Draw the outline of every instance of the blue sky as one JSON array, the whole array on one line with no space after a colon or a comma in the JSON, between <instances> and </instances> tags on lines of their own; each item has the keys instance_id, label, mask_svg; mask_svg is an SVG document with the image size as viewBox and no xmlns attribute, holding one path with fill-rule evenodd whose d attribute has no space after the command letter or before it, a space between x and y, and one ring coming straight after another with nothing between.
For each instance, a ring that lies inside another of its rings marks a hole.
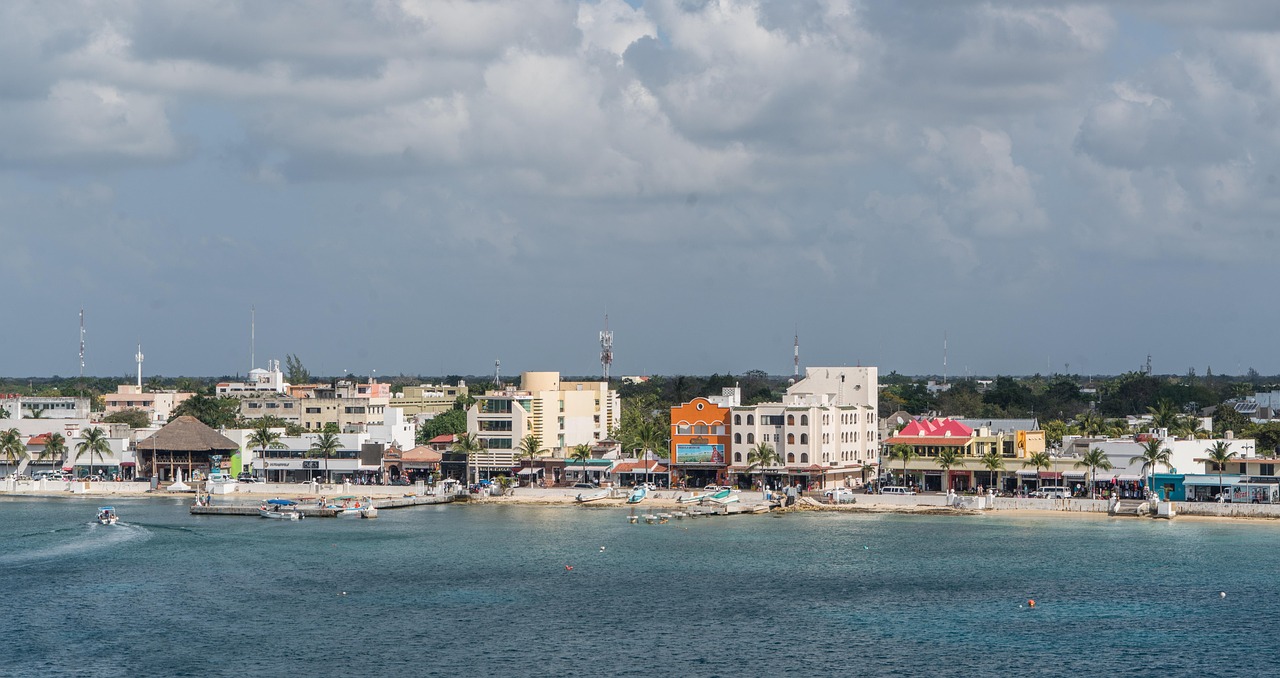
<instances>
[{"instance_id":1,"label":"blue sky","mask_svg":"<svg viewBox=\"0 0 1280 678\"><path fill-rule=\"evenodd\" d=\"M939 372L945 331L951 373L1124 372L1152 356L1156 371L1277 372L1269 269L1278 245L1280 10L1268 2L978 2L484 1L386 0L374 3L4 3L0 8L0 257L4 264L6 334L0 375L75 374L78 308L86 308L89 374L125 375L141 340L148 374L226 374L249 369L248 309L257 306L257 362L295 352L316 373L486 373L499 357L507 370L548 369L579 375L598 371L596 335L607 312L616 337L614 374L789 371L793 331L800 330L803 364L871 364L905 373Z\"/></svg>"}]
</instances>

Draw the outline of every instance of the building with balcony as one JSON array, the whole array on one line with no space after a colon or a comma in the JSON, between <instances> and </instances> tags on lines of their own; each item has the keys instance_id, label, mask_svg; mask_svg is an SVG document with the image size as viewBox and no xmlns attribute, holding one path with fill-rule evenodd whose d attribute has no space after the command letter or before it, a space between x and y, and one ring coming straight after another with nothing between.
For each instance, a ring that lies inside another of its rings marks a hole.
<instances>
[{"instance_id":1,"label":"building with balcony","mask_svg":"<svg viewBox=\"0 0 1280 678\"><path fill-rule=\"evenodd\" d=\"M486 450L474 456L472 463L482 478L501 474L512 475L521 441L526 435L534 435L553 456L564 457L566 450L580 444L595 444L607 438L609 430L621 422L621 402L616 391L610 390L607 382L561 382L559 372L524 372L518 387L490 391L479 397L468 411L468 433L476 434Z\"/></svg>"},{"instance_id":2,"label":"building with balcony","mask_svg":"<svg viewBox=\"0 0 1280 678\"><path fill-rule=\"evenodd\" d=\"M694 399L684 404L672 407L670 413L670 468L673 475L672 482L690 487L702 487L708 484L727 484L727 455L731 445L731 426L732 408L740 406L740 388L732 387L723 389L721 395Z\"/></svg>"},{"instance_id":3,"label":"building with balcony","mask_svg":"<svg viewBox=\"0 0 1280 678\"><path fill-rule=\"evenodd\" d=\"M767 444L777 453L780 462L762 470L766 484L774 487L795 483L811 488L861 485L879 464L877 417L878 371L876 367L812 367L806 369L805 377L788 388L782 402L732 407L729 472L737 476L740 484L761 475L761 469L750 467L749 454L756 445Z\"/></svg>"},{"instance_id":4,"label":"building with balcony","mask_svg":"<svg viewBox=\"0 0 1280 678\"><path fill-rule=\"evenodd\" d=\"M180 404L196 394L171 390L145 392L142 387L131 384L119 385L116 393L104 395L105 414L109 415L131 409L141 410L147 413L154 424L162 424L168 421L174 409Z\"/></svg>"},{"instance_id":5,"label":"building with balcony","mask_svg":"<svg viewBox=\"0 0 1280 678\"><path fill-rule=\"evenodd\" d=\"M424 384L417 386L405 386L401 393L395 394L389 401L388 406L402 410L409 417L425 414L433 416L453 409L459 397L465 397L469 393L464 381L457 386Z\"/></svg>"}]
</instances>

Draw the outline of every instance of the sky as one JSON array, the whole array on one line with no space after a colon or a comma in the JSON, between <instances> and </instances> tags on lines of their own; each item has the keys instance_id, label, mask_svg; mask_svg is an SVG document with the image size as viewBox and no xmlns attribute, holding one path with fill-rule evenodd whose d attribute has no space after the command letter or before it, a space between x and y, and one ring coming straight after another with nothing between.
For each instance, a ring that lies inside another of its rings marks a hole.
<instances>
[{"instance_id":1,"label":"sky","mask_svg":"<svg viewBox=\"0 0 1280 678\"><path fill-rule=\"evenodd\" d=\"M945 342L948 374L1119 373L1151 361L1157 373L1278 373L1274 264L1280 244L1280 2L1134 1L1110 4L1015 1L697 0L261 1L184 2L11 0L0 5L0 376L75 375L79 370L78 310L85 311L85 374L132 375L140 342L147 376L236 374L295 353L313 374L479 374L544 369L579 375L600 373L598 335L606 316L615 338L612 374L790 373L797 332L803 365L877 365L884 373L942 374Z\"/></svg>"}]
</instances>

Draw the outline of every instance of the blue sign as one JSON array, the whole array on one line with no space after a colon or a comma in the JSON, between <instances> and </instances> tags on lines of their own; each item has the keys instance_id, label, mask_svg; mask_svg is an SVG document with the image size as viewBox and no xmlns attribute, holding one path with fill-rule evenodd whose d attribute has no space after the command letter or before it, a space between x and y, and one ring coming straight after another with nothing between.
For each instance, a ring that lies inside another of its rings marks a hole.
<instances>
[{"instance_id":1,"label":"blue sign","mask_svg":"<svg viewBox=\"0 0 1280 678\"><path fill-rule=\"evenodd\" d=\"M720 464L724 463L724 445L709 445L677 444L676 449L676 463L713 463Z\"/></svg>"}]
</instances>

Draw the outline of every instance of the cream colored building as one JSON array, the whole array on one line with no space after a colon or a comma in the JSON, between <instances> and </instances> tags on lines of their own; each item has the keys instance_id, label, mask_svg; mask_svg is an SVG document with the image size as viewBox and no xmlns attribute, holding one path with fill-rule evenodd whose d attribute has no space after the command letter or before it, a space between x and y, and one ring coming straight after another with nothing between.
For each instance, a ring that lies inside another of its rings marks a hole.
<instances>
[{"instance_id":1,"label":"cream colored building","mask_svg":"<svg viewBox=\"0 0 1280 678\"><path fill-rule=\"evenodd\" d=\"M304 429L317 431L323 429L327 423L335 423L343 433L366 433L370 426L380 426L384 424L385 414L390 398L390 385L375 382L361 383L341 379L333 387L325 386L312 390L312 397L298 399L298 404L302 408L300 422Z\"/></svg>"},{"instance_id":2,"label":"cream colored building","mask_svg":"<svg viewBox=\"0 0 1280 678\"><path fill-rule=\"evenodd\" d=\"M144 392L142 387L131 384L118 386L116 394L108 394L104 396L106 414L108 415L131 409L137 409L149 413L152 423L162 423L167 422L173 410L184 401L196 394L188 392L166 391Z\"/></svg>"},{"instance_id":3,"label":"cream colored building","mask_svg":"<svg viewBox=\"0 0 1280 678\"><path fill-rule=\"evenodd\" d=\"M860 484L879 462L877 419L878 370L874 367L812 367L806 369L805 377L789 387L782 402L733 407L731 424L732 440L728 457L730 473L757 475L760 469L750 469L749 452L759 443L769 444L779 456L780 463L767 469L766 476L772 484L802 482L811 487Z\"/></svg>"},{"instance_id":4,"label":"cream colored building","mask_svg":"<svg viewBox=\"0 0 1280 678\"><path fill-rule=\"evenodd\" d=\"M531 434L538 437L544 449L550 450L554 456L564 457L567 449L580 444L594 444L607 438L609 429L621 423L621 403L617 392L609 389L607 382L561 382L559 372L526 372L521 375L520 387L491 391L476 398L476 402L468 411L468 432L477 435L486 450L473 458L473 464L483 474L509 473L516 464L516 457L522 438Z\"/></svg>"},{"instance_id":5,"label":"cream colored building","mask_svg":"<svg viewBox=\"0 0 1280 678\"><path fill-rule=\"evenodd\" d=\"M458 397L468 395L468 390L464 382L457 386L424 384L419 386L407 386L403 388L402 392L393 396L387 406L402 410L407 417L413 417L422 414L436 415L453 409Z\"/></svg>"}]
</instances>

